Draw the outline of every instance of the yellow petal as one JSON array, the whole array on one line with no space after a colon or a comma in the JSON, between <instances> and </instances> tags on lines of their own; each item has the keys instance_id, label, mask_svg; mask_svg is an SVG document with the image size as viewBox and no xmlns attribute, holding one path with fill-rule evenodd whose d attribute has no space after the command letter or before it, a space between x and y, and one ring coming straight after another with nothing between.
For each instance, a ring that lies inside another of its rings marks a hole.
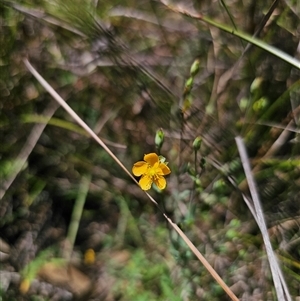
<instances>
[{"instance_id":1,"label":"yellow petal","mask_svg":"<svg viewBox=\"0 0 300 301\"><path fill-rule=\"evenodd\" d=\"M26 278L21 281L19 289L22 294L26 294L28 291L31 285L30 281L28 281L30 280Z\"/></svg>"},{"instance_id":2,"label":"yellow petal","mask_svg":"<svg viewBox=\"0 0 300 301\"><path fill-rule=\"evenodd\" d=\"M166 185L166 181L164 177L160 176L159 176L155 178L154 181L155 185L161 190L165 189Z\"/></svg>"},{"instance_id":3,"label":"yellow petal","mask_svg":"<svg viewBox=\"0 0 300 301\"><path fill-rule=\"evenodd\" d=\"M132 170L133 174L136 176L140 176L146 173L148 168L148 167L147 163L143 161L138 161L140 162L137 162L133 165Z\"/></svg>"},{"instance_id":4,"label":"yellow petal","mask_svg":"<svg viewBox=\"0 0 300 301\"><path fill-rule=\"evenodd\" d=\"M171 173L171 171L167 165L163 163L160 163L159 167L162 171L163 175L167 175Z\"/></svg>"},{"instance_id":5,"label":"yellow petal","mask_svg":"<svg viewBox=\"0 0 300 301\"><path fill-rule=\"evenodd\" d=\"M152 178L146 175L145 175L143 176L142 176L139 182L140 187L144 190L149 190L151 187L153 180L152 182Z\"/></svg>"},{"instance_id":6,"label":"yellow petal","mask_svg":"<svg viewBox=\"0 0 300 301\"><path fill-rule=\"evenodd\" d=\"M155 153L148 153L150 154L146 154L144 155L144 159L149 165L154 166L155 163L159 162L159 158L157 154Z\"/></svg>"}]
</instances>

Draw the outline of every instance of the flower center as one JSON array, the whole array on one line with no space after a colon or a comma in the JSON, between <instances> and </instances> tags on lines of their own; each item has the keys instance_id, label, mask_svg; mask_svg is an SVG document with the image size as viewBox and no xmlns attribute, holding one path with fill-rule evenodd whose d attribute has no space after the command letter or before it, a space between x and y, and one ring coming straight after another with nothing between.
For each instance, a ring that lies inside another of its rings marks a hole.
<instances>
[{"instance_id":1,"label":"flower center","mask_svg":"<svg viewBox=\"0 0 300 301\"><path fill-rule=\"evenodd\" d=\"M157 163L156 163L152 166L149 165L148 170L147 172L150 177L152 177L152 178L157 176L159 172L159 167L158 169L159 164Z\"/></svg>"}]
</instances>

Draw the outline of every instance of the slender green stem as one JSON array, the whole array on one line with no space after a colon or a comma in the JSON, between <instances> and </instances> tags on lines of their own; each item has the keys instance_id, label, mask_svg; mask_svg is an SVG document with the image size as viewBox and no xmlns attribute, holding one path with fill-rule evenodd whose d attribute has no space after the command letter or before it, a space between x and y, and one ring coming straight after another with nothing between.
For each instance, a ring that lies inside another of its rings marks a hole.
<instances>
[{"instance_id":1,"label":"slender green stem","mask_svg":"<svg viewBox=\"0 0 300 301\"><path fill-rule=\"evenodd\" d=\"M274 55L290 64L296 68L300 69L300 61L292 57L286 53L266 43L261 40L228 26L217 22L201 14L195 13L173 6L167 4L162 2L164 5L173 11L204 22L240 38L266 51Z\"/></svg>"},{"instance_id":2,"label":"slender green stem","mask_svg":"<svg viewBox=\"0 0 300 301\"><path fill-rule=\"evenodd\" d=\"M89 187L91 180L91 176L90 174L88 175L84 175L82 178L79 188L77 198L74 205L70 223L67 236L68 245L67 247L66 254L65 254L67 259L70 259L71 255L74 245L78 230L84 206L89 189Z\"/></svg>"},{"instance_id":3,"label":"slender green stem","mask_svg":"<svg viewBox=\"0 0 300 301\"><path fill-rule=\"evenodd\" d=\"M201 20L235 36L239 37L248 42L270 53L287 62L297 68L300 69L300 61L292 57L286 53L266 43L259 39L253 37L245 33L222 24L216 22L207 17L203 16Z\"/></svg>"},{"instance_id":4,"label":"slender green stem","mask_svg":"<svg viewBox=\"0 0 300 301\"><path fill-rule=\"evenodd\" d=\"M192 204L196 188L196 179L194 179L193 183L193 187L190 193L189 208L189 217L193 216L192 215ZM194 150L194 165L195 175L193 176L197 177L198 174L197 169L197 155L198 151L196 150Z\"/></svg>"},{"instance_id":5,"label":"slender green stem","mask_svg":"<svg viewBox=\"0 0 300 301\"><path fill-rule=\"evenodd\" d=\"M225 9L226 12L229 17L232 24L235 29L237 30L236 23L235 25L234 19L227 6L225 2L223 1L225 0L220 0L220 1L222 5Z\"/></svg>"}]
</instances>

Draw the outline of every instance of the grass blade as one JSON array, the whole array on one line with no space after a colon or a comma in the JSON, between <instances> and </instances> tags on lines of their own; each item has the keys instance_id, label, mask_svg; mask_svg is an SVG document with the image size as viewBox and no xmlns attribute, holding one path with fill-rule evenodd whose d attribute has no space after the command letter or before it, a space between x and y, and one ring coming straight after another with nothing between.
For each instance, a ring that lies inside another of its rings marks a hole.
<instances>
[{"instance_id":1,"label":"grass blade","mask_svg":"<svg viewBox=\"0 0 300 301\"><path fill-rule=\"evenodd\" d=\"M280 268L272 247L263 214L263 212L254 178L251 169L248 157L244 143L241 137L237 137L235 138L239 153L248 183L249 189L252 197L254 210L256 215L256 220L260 229L262 235L270 265L272 275L278 300L282 301L286 300L291 301L291 298L281 270Z\"/></svg>"}]
</instances>

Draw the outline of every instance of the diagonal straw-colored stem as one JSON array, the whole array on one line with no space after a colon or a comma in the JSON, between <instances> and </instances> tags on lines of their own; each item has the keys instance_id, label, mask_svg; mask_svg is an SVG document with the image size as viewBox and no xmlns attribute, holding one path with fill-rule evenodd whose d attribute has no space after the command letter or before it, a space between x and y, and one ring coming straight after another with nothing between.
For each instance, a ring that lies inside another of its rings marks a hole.
<instances>
[{"instance_id":1,"label":"diagonal straw-colored stem","mask_svg":"<svg viewBox=\"0 0 300 301\"><path fill-rule=\"evenodd\" d=\"M71 108L59 95L44 79L32 66L26 58L24 62L29 70L35 77L40 83L67 112L72 116L74 120L94 138L103 148L117 163L134 182L140 187L137 181L122 163L112 152L106 145ZM233 301L237 301L239 300L226 284L209 263L190 240L172 220L163 212L163 215L169 223L170 225L185 242L194 254L205 267L213 277L228 295ZM145 192L149 199L159 208L158 204L151 195Z\"/></svg>"},{"instance_id":2,"label":"diagonal straw-colored stem","mask_svg":"<svg viewBox=\"0 0 300 301\"><path fill-rule=\"evenodd\" d=\"M62 98L44 79L33 67L26 58L24 62L26 66L29 70L35 77L40 83L48 92L72 117L92 138L96 140L96 141L117 163L133 180L134 181L138 184L136 180L132 175L122 163L113 153L106 145L93 131L71 108Z\"/></svg>"}]
</instances>

